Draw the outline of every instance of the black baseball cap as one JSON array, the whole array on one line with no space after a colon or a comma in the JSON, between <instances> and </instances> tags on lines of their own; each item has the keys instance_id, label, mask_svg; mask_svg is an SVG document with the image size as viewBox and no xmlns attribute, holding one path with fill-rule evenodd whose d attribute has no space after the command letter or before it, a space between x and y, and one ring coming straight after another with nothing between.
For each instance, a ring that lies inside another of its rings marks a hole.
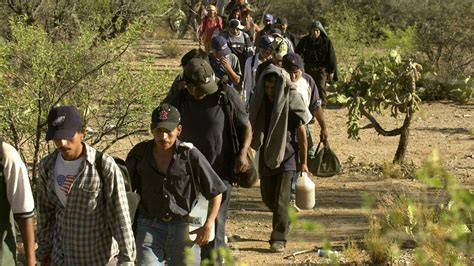
<instances>
[{"instance_id":1,"label":"black baseball cap","mask_svg":"<svg viewBox=\"0 0 474 266\"><path fill-rule=\"evenodd\" d=\"M201 92L207 95L215 93L219 89L215 81L215 75L213 70L209 63L205 59L195 58L189 61L185 67L183 73L184 80L188 83L193 84L198 87Z\"/></svg>"},{"instance_id":2,"label":"black baseball cap","mask_svg":"<svg viewBox=\"0 0 474 266\"><path fill-rule=\"evenodd\" d=\"M272 50L272 44L274 40L274 37L270 35L263 35L259 37L257 41L258 47L267 49Z\"/></svg>"},{"instance_id":3,"label":"black baseball cap","mask_svg":"<svg viewBox=\"0 0 474 266\"><path fill-rule=\"evenodd\" d=\"M162 104L153 110L152 115L150 129L153 130L157 128L161 128L165 129L169 131L173 131L178 125L181 121L180 113L175 107L171 105L166 103L162 103Z\"/></svg>"},{"instance_id":4,"label":"black baseball cap","mask_svg":"<svg viewBox=\"0 0 474 266\"><path fill-rule=\"evenodd\" d=\"M81 131L83 127L82 119L78 110L75 106L60 106L58 107L53 107L50 111L48 115L47 122L47 128L46 139L47 141L56 139L61 140L63 139L66 140L72 139L76 133Z\"/></svg>"},{"instance_id":5,"label":"black baseball cap","mask_svg":"<svg viewBox=\"0 0 474 266\"><path fill-rule=\"evenodd\" d=\"M299 69L303 70L304 65L303 58L302 60L301 56L295 53L289 53L284 56L283 55L282 64L283 68L288 71L295 71Z\"/></svg>"}]
</instances>

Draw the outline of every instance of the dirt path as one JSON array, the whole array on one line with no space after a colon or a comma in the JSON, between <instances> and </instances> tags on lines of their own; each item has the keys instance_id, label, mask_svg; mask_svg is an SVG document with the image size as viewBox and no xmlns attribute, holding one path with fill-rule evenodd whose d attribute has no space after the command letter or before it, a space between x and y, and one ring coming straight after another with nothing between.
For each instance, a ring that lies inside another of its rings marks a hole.
<instances>
[{"instance_id":1,"label":"dirt path","mask_svg":"<svg viewBox=\"0 0 474 266\"><path fill-rule=\"evenodd\" d=\"M332 147L337 153L343 165L342 173L332 178L313 178L316 184L316 206L314 210L306 210L299 213L298 218L318 223L321 229L312 232L296 229L291 231L285 255L268 253L268 240L271 230L271 214L262 203L258 187L250 189L235 189L231 203L227 232L229 236L237 236L230 245L238 261L253 264L282 264L307 262L318 263L328 263L327 259L317 257L315 253L300 255L292 259L283 259L284 256L296 251L307 249L322 245L325 240L329 240L334 247L350 240L362 240L368 228L368 221L362 209L363 194L382 195L393 193L411 195L415 198L429 198L430 203L438 203L443 201L444 195L436 190L422 191L419 182L406 179L392 179L372 172L379 165L392 160L398 143L398 138L379 137L372 129L361 131L361 141L347 139L346 128L346 109L327 109L326 116L330 134L329 139ZM474 188L474 136L472 132L474 125L474 105L455 105L451 103L424 103L419 113L415 114L406 161L419 166L433 149L438 149L447 168L466 186ZM394 128L393 119L382 118L382 124Z\"/></svg>"},{"instance_id":2,"label":"dirt path","mask_svg":"<svg viewBox=\"0 0 474 266\"><path fill-rule=\"evenodd\" d=\"M248 189L234 189L228 216L227 234L232 253L238 263L258 264L329 263L327 259L319 258L314 252L287 259L282 258L296 251L313 248L322 245L326 239L336 246L351 240L362 240L368 228L368 222L362 208L364 194L385 195L393 192L412 195L416 198L429 198L431 203L443 202L444 195L435 189L423 193L419 182L406 179L393 179L385 177L377 170L386 162L391 162L397 148L398 138L378 136L373 129L361 130L361 141L348 139L346 131L346 110L342 108L326 109L326 119L329 131L331 147L335 150L343 164L342 172L337 176L330 178L313 178L316 184L316 207L312 210L306 210L298 213L298 218L319 223L319 230L309 231L293 228L284 254L276 254L268 253L268 240L271 230L271 214L263 204L260 196L259 187ZM419 166L435 148L439 151L445 165L462 184L474 188L474 104L458 105L448 102L422 103L419 113L415 114L405 161ZM159 42L144 41L140 46L141 51L157 56L156 69L176 68L180 61L176 59L167 59L153 51L159 50ZM402 117L398 120L381 117L380 124L388 129L393 129L402 123ZM190 48L198 46L190 41L184 41L183 45ZM366 121L360 124L365 125Z\"/></svg>"}]
</instances>

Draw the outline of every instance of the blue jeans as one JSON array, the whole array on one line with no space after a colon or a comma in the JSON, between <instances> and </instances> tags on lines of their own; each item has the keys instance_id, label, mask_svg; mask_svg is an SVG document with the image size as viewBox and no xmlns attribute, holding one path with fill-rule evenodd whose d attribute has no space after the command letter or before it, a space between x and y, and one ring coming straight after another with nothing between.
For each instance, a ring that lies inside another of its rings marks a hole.
<instances>
[{"instance_id":1,"label":"blue jeans","mask_svg":"<svg viewBox=\"0 0 474 266\"><path fill-rule=\"evenodd\" d=\"M173 220L169 222L165 222L158 218L151 218L139 217L137 220L137 233L136 237L137 257L138 265L165 265L165 260L168 265L181 265L194 264L195 261L200 262L200 252L199 247L189 240L188 229L188 225L182 220ZM187 261L185 251L185 247L192 248L192 253L193 255L192 262Z\"/></svg>"},{"instance_id":2,"label":"blue jeans","mask_svg":"<svg viewBox=\"0 0 474 266\"><path fill-rule=\"evenodd\" d=\"M201 247L201 260L211 259L211 254L213 250L217 250L221 247L226 247L225 238L226 234L225 233L225 226L227 219L227 212L229 207L232 188L232 185L226 180L222 180L227 187L226 191L222 193L222 199L218 214L215 221L215 239L207 244ZM221 264L219 262L223 260L219 255L217 259L217 264Z\"/></svg>"}]
</instances>

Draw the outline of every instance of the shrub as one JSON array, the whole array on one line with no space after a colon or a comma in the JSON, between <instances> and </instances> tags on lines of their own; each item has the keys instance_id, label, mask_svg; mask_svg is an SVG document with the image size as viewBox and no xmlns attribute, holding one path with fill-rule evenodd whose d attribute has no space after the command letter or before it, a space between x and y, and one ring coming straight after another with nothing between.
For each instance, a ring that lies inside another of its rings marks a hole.
<instances>
[{"instance_id":1,"label":"shrub","mask_svg":"<svg viewBox=\"0 0 474 266\"><path fill-rule=\"evenodd\" d=\"M185 49L177 40L170 40L162 43L161 50L162 48L162 53L167 57L172 58L176 58L184 53Z\"/></svg>"},{"instance_id":2,"label":"shrub","mask_svg":"<svg viewBox=\"0 0 474 266\"><path fill-rule=\"evenodd\" d=\"M371 221L369 227L369 232L365 238L366 247L374 263L379 262L385 262L389 259L393 259L393 255L388 254L387 250L394 250L405 247L414 248L418 264L453 265L468 265L474 250L472 243L472 227L474 204L474 195L455 181L452 175L445 170L440 162L438 153L434 151L421 168L416 173L416 177L427 185L425 189L439 189L441 197L445 196L446 200L444 204L433 204L426 198L415 200L409 197L401 195L385 195L381 200L381 216L373 212L369 213Z\"/></svg>"}]
</instances>

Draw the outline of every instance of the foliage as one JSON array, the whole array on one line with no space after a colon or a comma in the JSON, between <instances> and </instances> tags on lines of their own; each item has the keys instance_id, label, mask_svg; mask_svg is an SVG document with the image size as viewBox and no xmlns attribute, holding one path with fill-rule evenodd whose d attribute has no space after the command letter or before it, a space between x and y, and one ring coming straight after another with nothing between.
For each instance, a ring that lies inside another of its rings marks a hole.
<instances>
[{"instance_id":1,"label":"foliage","mask_svg":"<svg viewBox=\"0 0 474 266\"><path fill-rule=\"evenodd\" d=\"M367 61L363 61L357 65L356 69L352 72L351 79L347 82L342 84L339 89L340 93L337 97L338 101L346 105L348 109L348 133L350 138L359 139L359 130L363 127L359 124L361 117L365 117L371 122L367 127L372 127L380 134L386 136L393 136L400 135L401 137L394 161L402 163L408 141L408 131L413 114L418 110L418 106L421 100L416 93L416 81L420 76L421 65L411 60L402 60L400 55L396 50L392 50L389 56L373 58ZM391 117L398 118L400 114L404 114L405 118L402 127L389 131L385 130L377 121L373 114L383 115L385 110L389 110Z\"/></svg>"},{"instance_id":2,"label":"foliage","mask_svg":"<svg viewBox=\"0 0 474 266\"><path fill-rule=\"evenodd\" d=\"M162 12L168 1L156 1L150 0L142 1L124 0L120 1L114 0L86 0L73 2L65 0L54 1L50 0L37 0L25 1L11 0L3 4L4 10L4 16L0 18L4 25L8 25L7 20L20 16L25 18L26 25L35 25L44 29L52 41L59 40L69 40L74 39L81 34L84 28L86 28L93 32L93 43L103 40L114 38L124 33L128 30L129 26L135 23L149 23L158 19L157 15ZM9 36L9 28L4 28L1 36Z\"/></svg>"},{"instance_id":3,"label":"foliage","mask_svg":"<svg viewBox=\"0 0 474 266\"><path fill-rule=\"evenodd\" d=\"M391 259L390 252L390 248L389 248L391 244L386 237L381 234L380 227L380 222L376 216L371 216L369 220L369 231L364 238L365 247L368 253L372 263L377 265L382 264L386 264Z\"/></svg>"},{"instance_id":4,"label":"foliage","mask_svg":"<svg viewBox=\"0 0 474 266\"><path fill-rule=\"evenodd\" d=\"M424 76L420 81L421 86L418 91L418 93L423 100L437 100L448 99L452 100L457 103L462 104L468 103L474 96L474 82L471 77L466 78L462 79L448 79L444 76L441 76L435 72L427 72Z\"/></svg>"},{"instance_id":5,"label":"foliage","mask_svg":"<svg viewBox=\"0 0 474 266\"><path fill-rule=\"evenodd\" d=\"M382 216L372 214L378 222L378 229L368 234L375 235L384 240L380 244L394 243L399 248L406 247L415 248L417 263L424 265L430 264L443 265L467 265L469 260L474 251L472 243L472 227L474 204L474 195L455 181L452 175L447 172L440 162L438 154L435 150L416 174L417 178L427 185L426 190L440 189L440 197L445 199L442 204L432 204L427 197L420 200L415 200L409 197L400 195L385 196L382 200ZM380 249L376 245L372 245L375 250ZM371 235L366 239L374 239Z\"/></svg>"},{"instance_id":6,"label":"foliage","mask_svg":"<svg viewBox=\"0 0 474 266\"><path fill-rule=\"evenodd\" d=\"M416 30L415 26L409 26L404 29L392 29L385 25L382 29L384 36L380 42L380 46L384 49L394 50L398 50L402 54L414 55L416 51L416 44L415 40L416 36Z\"/></svg>"},{"instance_id":7,"label":"foliage","mask_svg":"<svg viewBox=\"0 0 474 266\"><path fill-rule=\"evenodd\" d=\"M0 125L1 134L13 144L33 167L33 177L39 160L47 150L47 144L43 140L46 124L46 116L52 106L69 104L75 105L83 112L84 120L93 129L88 137L92 144L102 143L105 150L119 139L141 132L147 132L148 126L142 115L150 113L159 95L165 92L170 73L165 74L168 78L155 74L149 66L134 72L121 58L126 52L131 40L137 38L139 26L130 25L126 33L112 40L99 42L91 49L94 34L93 30L83 29L76 39L68 41L52 41L46 31L41 26L30 26L24 21L12 21L10 25L11 40L0 42L0 82L1 86Z\"/></svg>"}]
</instances>

